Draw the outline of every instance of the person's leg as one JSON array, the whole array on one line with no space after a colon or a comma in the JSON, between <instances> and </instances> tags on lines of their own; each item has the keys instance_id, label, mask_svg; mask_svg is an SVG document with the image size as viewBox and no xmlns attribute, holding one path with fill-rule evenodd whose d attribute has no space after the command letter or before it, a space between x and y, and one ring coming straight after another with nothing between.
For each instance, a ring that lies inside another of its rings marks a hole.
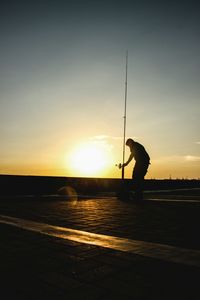
<instances>
[{"instance_id":1,"label":"person's leg","mask_svg":"<svg viewBox=\"0 0 200 300\"><path fill-rule=\"evenodd\" d=\"M143 200L143 196L144 178L145 174L146 176L148 166L140 165L136 163L134 169L133 168L133 173L132 177L134 182L135 192L135 199L138 200Z\"/></svg>"},{"instance_id":2,"label":"person's leg","mask_svg":"<svg viewBox=\"0 0 200 300\"><path fill-rule=\"evenodd\" d=\"M140 175L138 175L135 179L135 196L136 200L143 200L143 187L144 177L143 177Z\"/></svg>"},{"instance_id":3,"label":"person's leg","mask_svg":"<svg viewBox=\"0 0 200 300\"><path fill-rule=\"evenodd\" d=\"M129 201L129 187L126 181L125 180L121 180L121 184L119 185L119 189L117 195L118 198L123 201Z\"/></svg>"}]
</instances>

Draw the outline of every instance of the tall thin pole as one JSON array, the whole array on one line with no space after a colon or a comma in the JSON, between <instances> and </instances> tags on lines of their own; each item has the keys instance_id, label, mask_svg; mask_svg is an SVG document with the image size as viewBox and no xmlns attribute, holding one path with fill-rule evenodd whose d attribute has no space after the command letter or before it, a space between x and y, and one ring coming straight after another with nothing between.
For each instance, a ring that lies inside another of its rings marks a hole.
<instances>
[{"instance_id":1,"label":"tall thin pole","mask_svg":"<svg viewBox=\"0 0 200 300\"><path fill-rule=\"evenodd\" d=\"M125 161L125 148L126 132L126 122L127 116L126 118L127 104L127 87L128 71L128 49L126 52L126 64L125 81L125 95L124 110L124 114L123 118L124 120L123 137L123 165ZM124 167L122 167L122 179L124 179Z\"/></svg>"}]
</instances>

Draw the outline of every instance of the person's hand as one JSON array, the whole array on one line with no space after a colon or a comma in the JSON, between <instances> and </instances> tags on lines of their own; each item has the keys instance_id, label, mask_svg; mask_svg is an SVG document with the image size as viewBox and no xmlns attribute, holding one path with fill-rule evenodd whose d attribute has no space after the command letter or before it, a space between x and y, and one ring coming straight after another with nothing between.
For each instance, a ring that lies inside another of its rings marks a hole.
<instances>
[{"instance_id":1,"label":"person's hand","mask_svg":"<svg viewBox=\"0 0 200 300\"><path fill-rule=\"evenodd\" d=\"M122 164L120 162L119 167L120 169L126 167L126 163Z\"/></svg>"}]
</instances>

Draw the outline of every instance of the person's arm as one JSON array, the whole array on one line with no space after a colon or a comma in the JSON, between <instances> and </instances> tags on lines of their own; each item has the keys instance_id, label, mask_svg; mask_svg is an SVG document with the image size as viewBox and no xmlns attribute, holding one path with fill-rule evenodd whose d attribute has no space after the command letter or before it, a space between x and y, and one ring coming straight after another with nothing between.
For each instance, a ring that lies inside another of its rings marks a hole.
<instances>
[{"instance_id":1,"label":"person's arm","mask_svg":"<svg viewBox=\"0 0 200 300\"><path fill-rule=\"evenodd\" d=\"M125 167L130 163L134 156L133 152L132 151L126 163L123 164L122 167Z\"/></svg>"}]
</instances>

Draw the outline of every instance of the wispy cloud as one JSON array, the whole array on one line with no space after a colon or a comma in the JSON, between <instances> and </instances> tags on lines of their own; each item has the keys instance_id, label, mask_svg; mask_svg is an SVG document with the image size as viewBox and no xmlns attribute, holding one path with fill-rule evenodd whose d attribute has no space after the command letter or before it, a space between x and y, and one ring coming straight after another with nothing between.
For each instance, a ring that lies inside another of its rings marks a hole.
<instances>
[{"instance_id":1,"label":"wispy cloud","mask_svg":"<svg viewBox=\"0 0 200 300\"><path fill-rule=\"evenodd\" d=\"M101 135L96 135L98 136L94 136L89 139L94 140L98 140L96 141L100 140L99 141L116 140L122 140L122 137L118 136Z\"/></svg>"},{"instance_id":2,"label":"wispy cloud","mask_svg":"<svg viewBox=\"0 0 200 300\"><path fill-rule=\"evenodd\" d=\"M198 141L196 142L194 143L200 145L200 141Z\"/></svg>"},{"instance_id":3,"label":"wispy cloud","mask_svg":"<svg viewBox=\"0 0 200 300\"><path fill-rule=\"evenodd\" d=\"M199 162L200 160L200 156L188 155L182 156L177 155L173 155L171 156L159 157L159 158L154 160L155 162L162 163L176 163L193 162Z\"/></svg>"},{"instance_id":4,"label":"wispy cloud","mask_svg":"<svg viewBox=\"0 0 200 300\"><path fill-rule=\"evenodd\" d=\"M107 135L96 135L98 136L94 136L89 139L93 140L105 140L109 138L109 136Z\"/></svg>"},{"instance_id":5,"label":"wispy cloud","mask_svg":"<svg viewBox=\"0 0 200 300\"><path fill-rule=\"evenodd\" d=\"M96 135L98 136L94 136L89 139L94 140L108 140L113 141L114 139L114 141L118 140L122 140L123 138L123 136L117 136L101 135ZM134 136L130 138L134 138L132 139L136 140L138 139L138 137ZM128 136L127 138L129 138Z\"/></svg>"},{"instance_id":6,"label":"wispy cloud","mask_svg":"<svg viewBox=\"0 0 200 300\"><path fill-rule=\"evenodd\" d=\"M199 156L188 155L184 157L186 161L193 162L195 162L200 161L200 156Z\"/></svg>"},{"instance_id":7,"label":"wispy cloud","mask_svg":"<svg viewBox=\"0 0 200 300\"><path fill-rule=\"evenodd\" d=\"M97 145L99 146L97 147L102 147L107 150L112 151L112 150L114 146L113 147L112 143L110 139L110 136L104 135L97 135L99 136L94 136L89 138L90 142L91 143Z\"/></svg>"}]
</instances>

